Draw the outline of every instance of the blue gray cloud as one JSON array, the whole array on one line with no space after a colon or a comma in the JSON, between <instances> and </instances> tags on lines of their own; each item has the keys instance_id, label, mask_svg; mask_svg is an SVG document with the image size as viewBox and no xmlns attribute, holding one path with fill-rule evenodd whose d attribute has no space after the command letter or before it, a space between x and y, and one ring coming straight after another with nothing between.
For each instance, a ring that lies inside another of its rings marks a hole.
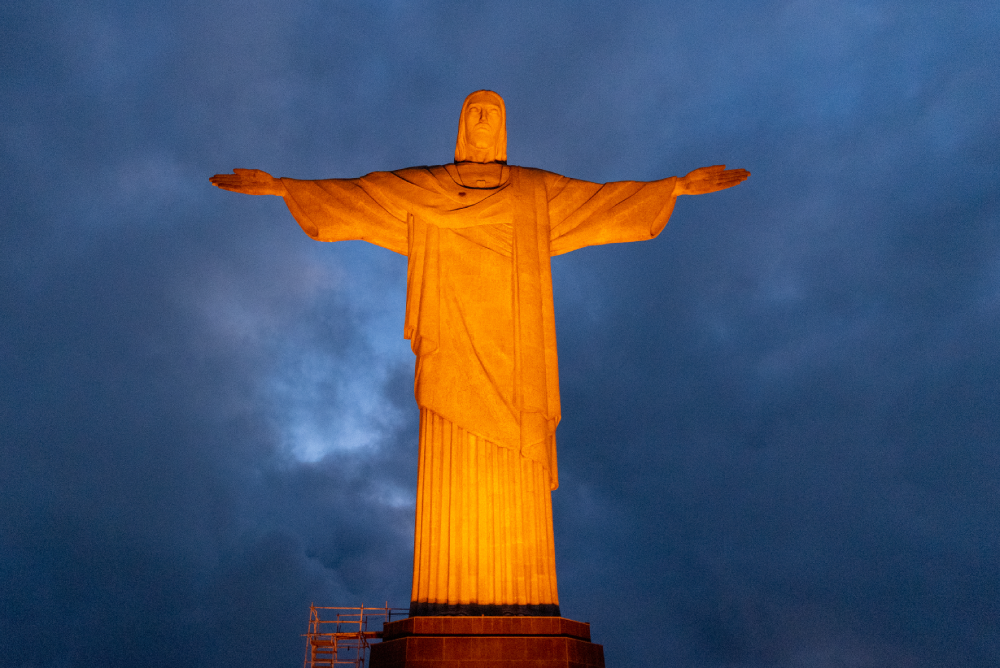
<instances>
[{"instance_id":1,"label":"blue gray cloud","mask_svg":"<svg viewBox=\"0 0 1000 668\"><path fill-rule=\"evenodd\" d=\"M680 200L667 230L654 242L581 250L553 261L564 417L559 433L561 487L553 496L563 613L590 623L610 665L737 667L993 665L1000 650L1000 540L996 396L1000 396L1000 251L997 8L992 2L786 1L752 3L364 3L13 2L0 9L0 169L5 187L0 206L0 666L271 665L299 661L308 605L408 604L417 425L412 395L412 357L401 333L406 259L360 243L318 244L303 236L278 199L239 197L210 187L206 177L242 165L294 177L342 177L451 159L460 101L473 89L494 88L508 101L511 162L597 181L657 178L720 162L752 171L751 180L726 193Z\"/></svg>"}]
</instances>

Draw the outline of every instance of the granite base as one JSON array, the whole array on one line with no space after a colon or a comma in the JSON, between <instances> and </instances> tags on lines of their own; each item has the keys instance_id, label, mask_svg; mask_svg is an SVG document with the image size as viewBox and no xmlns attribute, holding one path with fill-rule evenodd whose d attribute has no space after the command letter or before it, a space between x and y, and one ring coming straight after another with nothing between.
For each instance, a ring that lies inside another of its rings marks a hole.
<instances>
[{"instance_id":1,"label":"granite base","mask_svg":"<svg viewBox=\"0 0 1000 668\"><path fill-rule=\"evenodd\" d=\"M369 668L604 668L603 646L590 642L589 624L558 617L486 617L424 617L410 618L385 624L382 642L371 645Z\"/></svg>"}]
</instances>

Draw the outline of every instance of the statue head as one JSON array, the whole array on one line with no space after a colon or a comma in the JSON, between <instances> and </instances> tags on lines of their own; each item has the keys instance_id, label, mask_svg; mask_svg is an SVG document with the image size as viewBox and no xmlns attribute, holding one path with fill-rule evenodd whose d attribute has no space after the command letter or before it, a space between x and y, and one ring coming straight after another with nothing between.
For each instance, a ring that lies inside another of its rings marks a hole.
<instances>
[{"instance_id":1,"label":"statue head","mask_svg":"<svg viewBox=\"0 0 1000 668\"><path fill-rule=\"evenodd\" d=\"M455 156L455 162L471 161L483 163L492 162L507 163L506 149L507 145L505 105L502 98L494 91L480 90L469 95L464 102L460 118Z\"/></svg>"}]
</instances>

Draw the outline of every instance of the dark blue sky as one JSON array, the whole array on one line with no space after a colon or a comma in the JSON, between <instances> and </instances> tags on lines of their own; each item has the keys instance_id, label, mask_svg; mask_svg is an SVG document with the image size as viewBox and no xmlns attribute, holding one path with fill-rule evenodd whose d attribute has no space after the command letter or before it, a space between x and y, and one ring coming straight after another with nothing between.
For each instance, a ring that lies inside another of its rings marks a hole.
<instances>
[{"instance_id":1,"label":"dark blue sky","mask_svg":"<svg viewBox=\"0 0 1000 668\"><path fill-rule=\"evenodd\" d=\"M508 101L509 162L596 181L660 178L719 162L753 172L746 184L719 194L681 199L665 232L652 242L585 249L553 261L564 417L559 431L561 488L553 495L562 611L589 623L610 665L749 668L995 666L1000 652L1000 417L1000 55L1000 5L990 1L530 2L85 2L7 0L0 9L0 661L3 667L298 666L309 605L409 604L418 416L412 397L412 356L402 334L405 258L358 242L319 244L303 235L279 199L238 196L212 188L206 178L240 165L300 178L338 177L451 160L461 101L472 89L493 88Z\"/></svg>"}]
</instances>

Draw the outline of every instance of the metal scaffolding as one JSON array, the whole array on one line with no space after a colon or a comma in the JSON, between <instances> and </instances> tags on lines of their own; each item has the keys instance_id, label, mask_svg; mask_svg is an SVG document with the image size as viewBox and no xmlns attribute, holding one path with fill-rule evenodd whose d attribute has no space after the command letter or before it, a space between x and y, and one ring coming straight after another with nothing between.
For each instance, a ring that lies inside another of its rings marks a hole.
<instances>
[{"instance_id":1,"label":"metal scaffolding","mask_svg":"<svg viewBox=\"0 0 1000 668\"><path fill-rule=\"evenodd\" d=\"M398 618L407 616L408 608L390 608L387 603L383 608L357 607L324 607L310 606L310 616L303 668L333 668L346 665L363 668L367 659L369 645L371 640L382 639L381 625L392 620L393 613ZM373 630L376 625L380 630Z\"/></svg>"}]
</instances>

